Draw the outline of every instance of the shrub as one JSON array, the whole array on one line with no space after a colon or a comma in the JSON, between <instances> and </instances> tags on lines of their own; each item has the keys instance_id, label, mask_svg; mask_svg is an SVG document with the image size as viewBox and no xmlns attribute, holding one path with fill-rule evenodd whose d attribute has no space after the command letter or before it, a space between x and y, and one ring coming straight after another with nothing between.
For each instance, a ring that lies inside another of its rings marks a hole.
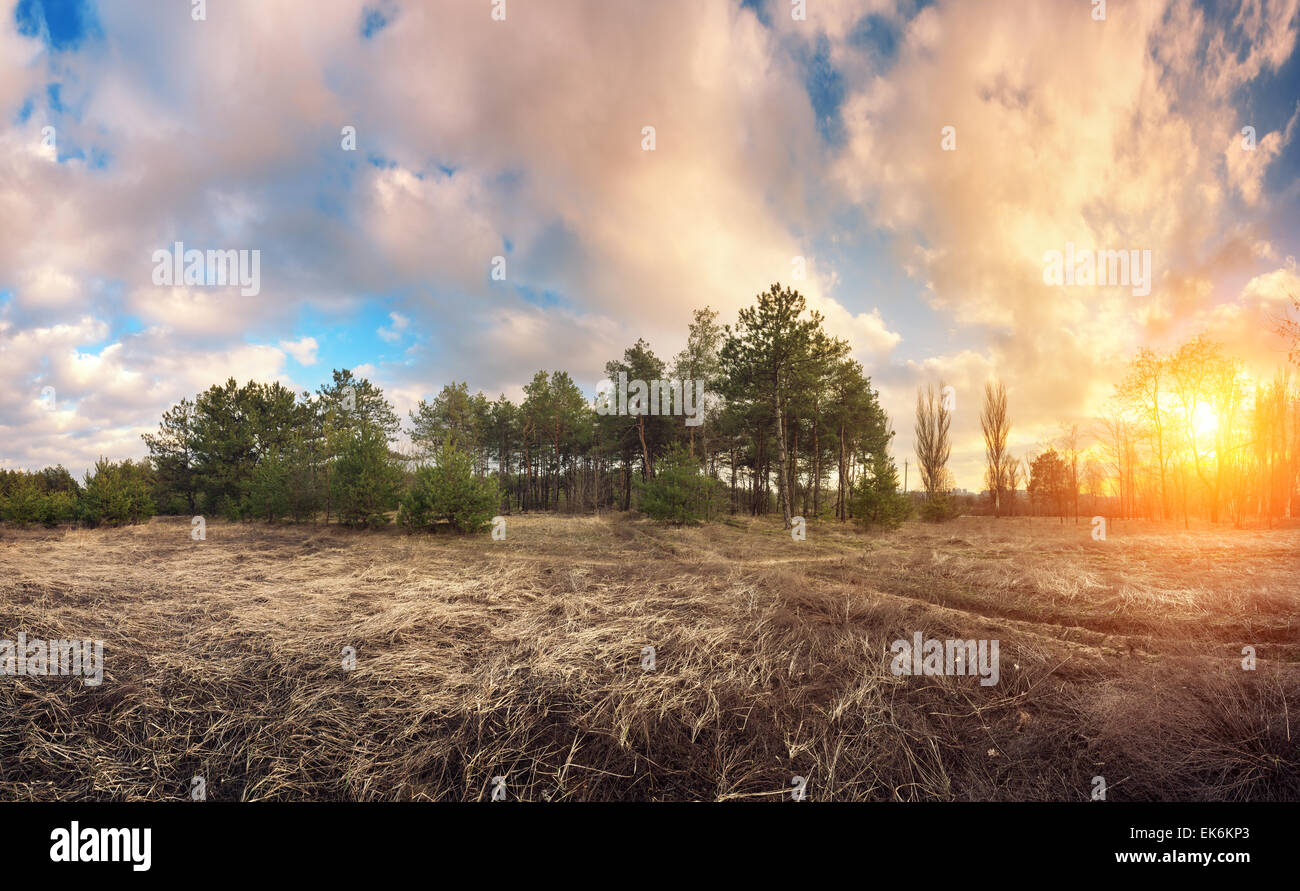
<instances>
[{"instance_id":1,"label":"shrub","mask_svg":"<svg viewBox=\"0 0 1300 891\"><path fill-rule=\"evenodd\" d=\"M435 498L434 494L433 467L423 466L416 470L411 486L403 495L400 501L397 522L409 532L422 531L431 531L436 527L438 520L434 504Z\"/></svg>"},{"instance_id":2,"label":"shrub","mask_svg":"<svg viewBox=\"0 0 1300 891\"><path fill-rule=\"evenodd\" d=\"M864 527L878 526L887 529L894 529L901 525L911 512L911 506L906 495L899 491L896 465L887 453L882 451L874 455L868 471L860 475L850 496L850 510L855 520Z\"/></svg>"},{"instance_id":3,"label":"shrub","mask_svg":"<svg viewBox=\"0 0 1300 891\"><path fill-rule=\"evenodd\" d=\"M411 487L404 496L399 511L399 522L409 531L431 531L441 522L446 521L458 532L473 533L487 528L500 503L500 494L496 481L474 476L472 457L452 445L440 449L435 465L418 469Z\"/></svg>"},{"instance_id":4,"label":"shrub","mask_svg":"<svg viewBox=\"0 0 1300 891\"><path fill-rule=\"evenodd\" d=\"M24 474L13 481L9 493L0 504L0 519L21 526L25 526L39 521L43 518L45 497L31 476Z\"/></svg>"},{"instance_id":5,"label":"shrub","mask_svg":"<svg viewBox=\"0 0 1300 891\"><path fill-rule=\"evenodd\" d=\"M155 504L158 509L156 513L177 516L192 514L189 502L184 493L168 492L165 487L156 487L154 498Z\"/></svg>"},{"instance_id":6,"label":"shrub","mask_svg":"<svg viewBox=\"0 0 1300 891\"><path fill-rule=\"evenodd\" d=\"M961 513L959 506L948 493L939 492L928 495L922 503L918 512L921 519L927 522L940 523L953 519Z\"/></svg>"},{"instance_id":7,"label":"shrub","mask_svg":"<svg viewBox=\"0 0 1300 891\"><path fill-rule=\"evenodd\" d=\"M725 488L721 482L704 473L700 460L691 457L685 449L678 445L660 461L654 478L637 482L638 510L654 519L679 525L694 524L713 518L721 511L726 495Z\"/></svg>"},{"instance_id":8,"label":"shrub","mask_svg":"<svg viewBox=\"0 0 1300 891\"><path fill-rule=\"evenodd\" d=\"M0 520L24 526L39 522L50 527L75 520L79 488L69 473L61 465L53 468L48 467L38 472L14 471L0 471Z\"/></svg>"},{"instance_id":9,"label":"shrub","mask_svg":"<svg viewBox=\"0 0 1300 891\"><path fill-rule=\"evenodd\" d=\"M154 515L154 505L150 497L150 474L148 465L127 460L117 464L102 458L96 462L93 474L87 472L79 510L81 520L91 526L102 524L117 525L143 522Z\"/></svg>"},{"instance_id":10,"label":"shrub","mask_svg":"<svg viewBox=\"0 0 1300 891\"><path fill-rule=\"evenodd\" d=\"M357 526L380 527L388 522L388 512L397 507L401 480L401 471L389 453L387 439L382 430L370 424L363 424L348 435L333 469L330 485L340 520L345 524Z\"/></svg>"},{"instance_id":11,"label":"shrub","mask_svg":"<svg viewBox=\"0 0 1300 891\"><path fill-rule=\"evenodd\" d=\"M45 526L53 527L63 523L69 523L75 521L77 515L78 503L76 498L72 493L64 491L56 491L43 496L41 511L41 521Z\"/></svg>"}]
</instances>

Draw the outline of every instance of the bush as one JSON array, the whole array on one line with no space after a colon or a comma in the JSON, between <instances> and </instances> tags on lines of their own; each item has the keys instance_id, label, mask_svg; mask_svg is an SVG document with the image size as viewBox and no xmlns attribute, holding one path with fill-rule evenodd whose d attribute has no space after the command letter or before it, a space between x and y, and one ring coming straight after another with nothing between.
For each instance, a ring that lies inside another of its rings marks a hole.
<instances>
[{"instance_id":1,"label":"bush","mask_svg":"<svg viewBox=\"0 0 1300 891\"><path fill-rule=\"evenodd\" d=\"M79 510L81 520L92 527L101 524L116 525L139 523L147 520L156 512L150 495L151 483L149 465L128 460L118 463L101 458L96 463L93 474L87 472Z\"/></svg>"},{"instance_id":2,"label":"bush","mask_svg":"<svg viewBox=\"0 0 1300 891\"><path fill-rule=\"evenodd\" d=\"M34 479L24 473L12 483L9 493L0 504L0 519L21 526L25 526L43 520L46 497L41 492Z\"/></svg>"},{"instance_id":3,"label":"bush","mask_svg":"<svg viewBox=\"0 0 1300 891\"><path fill-rule=\"evenodd\" d=\"M43 498L41 509L41 521L45 526L53 527L63 523L70 523L76 520L78 505L76 497L70 492L59 491L46 494Z\"/></svg>"},{"instance_id":4,"label":"bush","mask_svg":"<svg viewBox=\"0 0 1300 891\"><path fill-rule=\"evenodd\" d=\"M854 519L865 528L876 526L886 529L896 529L911 513L911 505L906 495L899 491L897 473L893 460L883 451L874 455L868 472L860 475L850 496L850 511Z\"/></svg>"},{"instance_id":5,"label":"bush","mask_svg":"<svg viewBox=\"0 0 1300 891\"><path fill-rule=\"evenodd\" d=\"M919 509L919 516L923 521L937 523L945 522L955 518L960 512L960 507L948 493L939 492L928 495L922 503Z\"/></svg>"},{"instance_id":6,"label":"bush","mask_svg":"<svg viewBox=\"0 0 1300 891\"><path fill-rule=\"evenodd\" d=\"M488 526L500 503L500 494L496 481L474 476L472 457L453 446L447 446L440 450L434 467L422 467L416 472L414 482L402 499L398 520L408 531L432 531L442 521L448 522L456 531L468 533L480 532Z\"/></svg>"},{"instance_id":7,"label":"bush","mask_svg":"<svg viewBox=\"0 0 1300 891\"><path fill-rule=\"evenodd\" d=\"M52 468L48 467L38 472L14 471L0 471L0 520L22 526L38 522L51 527L76 520L79 487L62 465Z\"/></svg>"},{"instance_id":8,"label":"bush","mask_svg":"<svg viewBox=\"0 0 1300 891\"><path fill-rule=\"evenodd\" d=\"M702 464L698 459L692 458L684 448L677 446L660 461L655 476L649 480L637 482L638 509L653 519L678 525L697 524L703 520L712 519L722 510L726 496L724 484L702 472Z\"/></svg>"},{"instance_id":9,"label":"bush","mask_svg":"<svg viewBox=\"0 0 1300 891\"><path fill-rule=\"evenodd\" d=\"M387 524L389 511L397 507L401 482L401 471L389 454L387 439L382 430L369 424L363 424L348 435L333 469L330 485L340 520L346 524L356 526L379 527Z\"/></svg>"}]
</instances>

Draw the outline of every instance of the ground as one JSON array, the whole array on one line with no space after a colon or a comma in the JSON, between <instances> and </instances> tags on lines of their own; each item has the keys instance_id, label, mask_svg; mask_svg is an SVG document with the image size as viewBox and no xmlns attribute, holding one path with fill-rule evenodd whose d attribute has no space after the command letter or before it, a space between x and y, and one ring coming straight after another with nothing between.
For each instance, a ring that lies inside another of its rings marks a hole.
<instances>
[{"instance_id":1,"label":"ground","mask_svg":"<svg viewBox=\"0 0 1300 891\"><path fill-rule=\"evenodd\" d=\"M971 518L868 535L832 522L809 523L806 541L796 542L773 521L747 519L679 530L613 513L601 517L510 516L505 539L209 522L205 541L192 541L188 517L120 529L0 530L0 639L103 639L106 679L97 688L63 677L0 677L0 799L173 799L187 797L201 775L208 799L488 799L497 787L511 800L786 800L801 776L810 800L1088 800L1103 776L1109 800L1300 800L1300 528L1249 531L1112 523L1105 541L1093 541L1090 526L1049 520ZM983 687L976 676L894 676L889 646L920 631L926 638L998 639L1000 682ZM1255 671L1241 666L1246 645L1258 655ZM355 669L343 670L347 647L355 648ZM654 648L654 669L642 668L647 646Z\"/></svg>"}]
</instances>

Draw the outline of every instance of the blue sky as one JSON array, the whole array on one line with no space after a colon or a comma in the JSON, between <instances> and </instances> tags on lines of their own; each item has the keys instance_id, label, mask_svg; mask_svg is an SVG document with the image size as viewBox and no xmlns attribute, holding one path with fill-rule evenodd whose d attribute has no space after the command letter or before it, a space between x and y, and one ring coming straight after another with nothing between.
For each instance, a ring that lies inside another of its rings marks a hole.
<instances>
[{"instance_id":1,"label":"blue sky","mask_svg":"<svg viewBox=\"0 0 1300 891\"><path fill-rule=\"evenodd\" d=\"M954 465L960 483L976 489L981 458L975 407L984 380L1000 377L1012 392L1015 451L1041 449L1062 423L1096 416L1125 361L1139 346L1167 347L1205 330L1264 374L1277 355L1259 323L1297 289L1294 259L1300 245L1297 4L1112 3L1104 23L1070 0L972 9L972 4L815 0L797 20L786 2L670 1L648 7L583 1L510 5L506 22L491 20L489 3L434 6L406 2L212 3L198 22L186 4L25 0L0 5L0 206L6 221L0 256L0 367L21 384L0 406L3 466L88 465L98 455L133 456L165 407L224 377L274 379L312 390L336 367L362 368L405 411L452 379L513 396L536 369L564 368L592 391L605 362L642 336L666 359L681 348L692 310L708 303L727 321L774 280L796 285L869 371L895 421L899 461L911 454L909 412L917 385L950 382L960 395ZM1122 288L1060 289L1043 285L1041 257L1066 243L1154 252L1156 282L1141 298ZM155 285L150 255L178 241L197 249L259 250L261 291ZM1235 144L1243 125L1255 126L1259 146L1248 153ZM36 399L46 385L60 394L53 412ZM956 151L941 148L940 130L956 127ZM506 281L490 277L495 256L506 258ZM655 151L642 149L644 126L656 127ZM808 277L793 281L794 257L803 257ZM356 128L356 151L344 148L345 127Z\"/></svg>"}]
</instances>

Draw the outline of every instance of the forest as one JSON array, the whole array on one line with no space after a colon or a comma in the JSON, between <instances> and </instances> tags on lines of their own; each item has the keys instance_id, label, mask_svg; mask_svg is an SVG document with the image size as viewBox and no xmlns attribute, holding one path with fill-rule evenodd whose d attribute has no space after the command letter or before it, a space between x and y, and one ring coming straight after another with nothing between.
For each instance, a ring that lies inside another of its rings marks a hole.
<instances>
[{"instance_id":1,"label":"forest","mask_svg":"<svg viewBox=\"0 0 1300 891\"><path fill-rule=\"evenodd\" d=\"M1132 359L1103 414L1060 423L1060 431L1015 455L1008 389L997 379L985 383L980 419L986 462L983 493L958 497L948 465L952 449L952 409L932 383L917 391L914 425L918 491L907 493L891 450L895 431L849 341L831 336L799 292L776 283L726 325L710 307L695 311L682 352L664 360L641 338L604 366L610 381L703 382L704 397L695 417L649 412L639 396L623 414L586 395L568 372L539 370L524 387L522 401L472 392L466 382L451 382L402 420L377 385L342 368L314 392L295 393L279 383L225 381L172 406L145 440L146 460L100 460L80 483L62 466L34 472L0 471L0 517L12 523L134 523L156 513L380 527L395 519L408 528L482 530L493 515L527 510L572 513L637 510L664 521L692 523L734 513L829 519L891 529L912 515L939 522L963 513L1171 520L1269 524L1294 515L1300 476L1300 394L1289 368L1257 381L1219 345L1197 336L1166 355L1145 348ZM1295 340L1294 322L1283 320L1277 330Z\"/></svg>"}]
</instances>

